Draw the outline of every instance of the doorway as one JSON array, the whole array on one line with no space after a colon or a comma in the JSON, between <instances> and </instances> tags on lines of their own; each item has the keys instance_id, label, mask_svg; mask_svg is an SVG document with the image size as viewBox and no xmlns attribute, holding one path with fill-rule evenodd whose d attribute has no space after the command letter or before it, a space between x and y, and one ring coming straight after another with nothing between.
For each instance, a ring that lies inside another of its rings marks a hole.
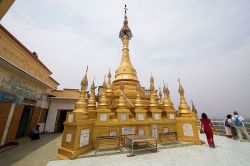
<instances>
[{"instance_id":1,"label":"doorway","mask_svg":"<svg viewBox=\"0 0 250 166\"><path fill-rule=\"evenodd\" d=\"M57 116L55 126L55 130L53 131L58 132L63 132L64 128L64 127L63 123L65 122L67 114L67 112L71 112L74 110L58 110L57 112Z\"/></svg>"},{"instance_id":2,"label":"doorway","mask_svg":"<svg viewBox=\"0 0 250 166\"><path fill-rule=\"evenodd\" d=\"M16 140L18 138L24 137L22 136L26 136L29 123L31 119L32 115L32 106L25 105L20 119L17 132L16 136Z\"/></svg>"}]
</instances>

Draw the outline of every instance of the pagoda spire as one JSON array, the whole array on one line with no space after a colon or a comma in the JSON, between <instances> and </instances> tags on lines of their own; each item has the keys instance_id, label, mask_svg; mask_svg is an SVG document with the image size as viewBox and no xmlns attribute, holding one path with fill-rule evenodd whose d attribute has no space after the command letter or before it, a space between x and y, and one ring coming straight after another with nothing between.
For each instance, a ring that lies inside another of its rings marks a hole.
<instances>
[{"instance_id":1,"label":"pagoda spire","mask_svg":"<svg viewBox=\"0 0 250 166\"><path fill-rule=\"evenodd\" d=\"M135 104L135 109L142 109L144 107L143 104L142 99L141 101L140 90L140 86L138 83L137 88L137 94Z\"/></svg>"},{"instance_id":2,"label":"pagoda spire","mask_svg":"<svg viewBox=\"0 0 250 166\"><path fill-rule=\"evenodd\" d=\"M119 37L122 41L123 45L122 53L122 57L121 62L117 70L116 69L115 80L122 80L122 78L123 76L123 79L127 79L134 80L138 81L137 77L137 73L132 64L130 60L129 53L129 41L132 37L133 35L128 25L127 12L128 9L127 8L125 4L125 14L124 18L123 25L122 29L120 30Z\"/></svg>"},{"instance_id":3,"label":"pagoda spire","mask_svg":"<svg viewBox=\"0 0 250 166\"><path fill-rule=\"evenodd\" d=\"M78 100L75 105L75 108L73 112L79 112L83 113L84 117L87 118L88 118L87 104L86 99L86 89L88 85L88 81L87 77L88 65L84 76L82 81L81 82L81 86L80 95Z\"/></svg>"},{"instance_id":4,"label":"pagoda spire","mask_svg":"<svg viewBox=\"0 0 250 166\"><path fill-rule=\"evenodd\" d=\"M90 97L88 103L88 108L91 109L96 109L96 105L95 94L95 87L96 89L94 81L95 79L94 77L91 87Z\"/></svg>"},{"instance_id":5,"label":"pagoda spire","mask_svg":"<svg viewBox=\"0 0 250 166\"><path fill-rule=\"evenodd\" d=\"M81 90L84 91L82 90L86 91L88 84L87 71L88 73L88 66L87 66L85 74L81 82Z\"/></svg>"},{"instance_id":6,"label":"pagoda spire","mask_svg":"<svg viewBox=\"0 0 250 166\"><path fill-rule=\"evenodd\" d=\"M178 79L179 83L179 87L178 90L180 95L180 99L179 112L180 116L189 116L190 114L190 108L187 103L185 99L184 93L184 89L181 84L180 79Z\"/></svg>"},{"instance_id":7,"label":"pagoda spire","mask_svg":"<svg viewBox=\"0 0 250 166\"><path fill-rule=\"evenodd\" d=\"M151 72L150 83L150 91L155 91L154 83L154 79L152 74Z\"/></svg>"},{"instance_id":8,"label":"pagoda spire","mask_svg":"<svg viewBox=\"0 0 250 166\"><path fill-rule=\"evenodd\" d=\"M110 69L109 67L108 77L108 81L106 87L106 91L107 97L112 95L113 91L112 93L112 87L111 78L111 74Z\"/></svg>"},{"instance_id":9,"label":"pagoda spire","mask_svg":"<svg viewBox=\"0 0 250 166\"><path fill-rule=\"evenodd\" d=\"M163 103L162 92L160 86L159 89L159 103L160 109L162 107Z\"/></svg>"},{"instance_id":10,"label":"pagoda spire","mask_svg":"<svg viewBox=\"0 0 250 166\"><path fill-rule=\"evenodd\" d=\"M154 108L158 107L157 98L156 99L157 95L155 91L154 83L154 79L152 74L151 72L150 83L150 102L149 106L150 108Z\"/></svg>"},{"instance_id":11,"label":"pagoda spire","mask_svg":"<svg viewBox=\"0 0 250 166\"><path fill-rule=\"evenodd\" d=\"M108 84L111 84L111 74L110 69L109 67L108 80Z\"/></svg>"},{"instance_id":12,"label":"pagoda spire","mask_svg":"<svg viewBox=\"0 0 250 166\"><path fill-rule=\"evenodd\" d=\"M106 97L106 79L105 81L106 76L104 76L104 81L102 85L102 92L99 100L99 104L98 107L102 109L104 109L108 108L108 99Z\"/></svg>"},{"instance_id":13,"label":"pagoda spire","mask_svg":"<svg viewBox=\"0 0 250 166\"><path fill-rule=\"evenodd\" d=\"M168 88L169 87L165 85L165 82L164 85L163 91L165 99L163 103L163 107L165 111L174 111L175 109L172 101L171 100L170 96L170 92Z\"/></svg>"},{"instance_id":14,"label":"pagoda spire","mask_svg":"<svg viewBox=\"0 0 250 166\"><path fill-rule=\"evenodd\" d=\"M192 100L191 99L192 107L192 111L195 115L197 118L197 111Z\"/></svg>"}]
</instances>

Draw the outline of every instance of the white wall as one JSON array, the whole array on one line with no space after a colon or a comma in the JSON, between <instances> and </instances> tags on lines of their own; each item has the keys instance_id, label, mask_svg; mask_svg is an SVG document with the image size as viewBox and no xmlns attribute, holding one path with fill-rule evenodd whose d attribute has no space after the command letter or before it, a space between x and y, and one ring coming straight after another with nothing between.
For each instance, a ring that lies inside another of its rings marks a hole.
<instances>
[{"instance_id":1,"label":"white wall","mask_svg":"<svg viewBox=\"0 0 250 166\"><path fill-rule=\"evenodd\" d=\"M45 132L54 132L54 131L56 120L58 110L73 110L76 102L78 100L74 99L63 99L51 98L47 118L45 130Z\"/></svg>"}]
</instances>

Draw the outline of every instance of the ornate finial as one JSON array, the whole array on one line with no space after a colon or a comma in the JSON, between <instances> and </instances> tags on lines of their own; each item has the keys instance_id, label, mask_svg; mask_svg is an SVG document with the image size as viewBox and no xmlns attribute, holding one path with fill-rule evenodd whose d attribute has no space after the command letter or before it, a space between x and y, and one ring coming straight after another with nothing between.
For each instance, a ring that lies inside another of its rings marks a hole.
<instances>
[{"instance_id":1,"label":"ornate finial","mask_svg":"<svg viewBox=\"0 0 250 166\"><path fill-rule=\"evenodd\" d=\"M155 90L154 85L154 79L151 71L150 84L150 90L153 91Z\"/></svg>"},{"instance_id":2,"label":"ornate finial","mask_svg":"<svg viewBox=\"0 0 250 166\"><path fill-rule=\"evenodd\" d=\"M196 110L194 104L192 100L191 101L192 107L192 111L193 109Z\"/></svg>"},{"instance_id":3,"label":"ornate finial","mask_svg":"<svg viewBox=\"0 0 250 166\"><path fill-rule=\"evenodd\" d=\"M166 84L166 94L169 95L170 94L167 83Z\"/></svg>"},{"instance_id":4,"label":"ornate finial","mask_svg":"<svg viewBox=\"0 0 250 166\"><path fill-rule=\"evenodd\" d=\"M178 79L179 85L179 89L178 89L180 94L183 95L184 94L184 90L181 84L180 79L179 77Z\"/></svg>"},{"instance_id":5,"label":"ornate finial","mask_svg":"<svg viewBox=\"0 0 250 166\"><path fill-rule=\"evenodd\" d=\"M165 96L166 94L167 89L166 88L165 81L163 81L163 92Z\"/></svg>"},{"instance_id":6,"label":"ornate finial","mask_svg":"<svg viewBox=\"0 0 250 166\"><path fill-rule=\"evenodd\" d=\"M83 79L81 82L81 90L86 90L86 89L88 85L88 79L87 78L88 66L87 66L84 78Z\"/></svg>"},{"instance_id":7,"label":"ornate finial","mask_svg":"<svg viewBox=\"0 0 250 166\"><path fill-rule=\"evenodd\" d=\"M105 90L106 86L106 75L104 75L104 78L103 85L102 85Z\"/></svg>"},{"instance_id":8,"label":"ornate finial","mask_svg":"<svg viewBox=\"0 0 250 166\"><path fill-rule=\"evenodd\" d=\"M91 87L91 89L95 89L95 83L94 85L95 78L94 76L93 81Z\"/></svg>"},{"instance_id":9,"label":"ornate finial","mask_svg":"<svg viewBox=\"0 0 250 166\"><path fill-rule=\"evenodd\" d=\"M123 26L119 34L119 38L123 39L126 35L129 40L133 37L133 35L129 27L128 26L127 14L126 16L127 12L127 9L128 11L126 4L124 10L125 8L125 14L124 19Z\"/></svg>"},{"instance_id":10,"label":"ornate finial","mask_svg":"<svg viewBox=\"0 0 250 166\"><path fill-rule=\"evenodd\" d=\"M94 81L95 81L95 77L94 77L91 87L90 98L89 96L88 105L88 109L91 110L95 110L96 108L95 92L95 88L96 89Z\"/></svg>"},{"instance_id":11,"label":"ornate finial","mask_svg":"<svg viewBox=\"0 0 250 166\"><path fill-rule=\"evenodd\" d=\"M162 94L161 87L159 87L159 96L162 97Z\"/></svg>"},{"instance_id":12,"label":"ornate finial","mask_svg":"<svg viewBox=\"0 0 250 166\"><path fill-rule=\"evenodd\" d=\"M192 112L194 112L197 118L197 111L194 105L192 100L191 99L192 107Z\"/></svg>"},{"instance_id":13,"label":"ornate finial","mask_svg":"<svg viewBox=\"0 0 250 166\"><path fill-rule=\"evenodd\" d=\"M91 86L91 96L93 96L94 98L95 94L95 89L96 89L94 81L95 80L95 76L94 78Z\"/></svg>"},{"instance_id":14,"label":"ornate finial","mask_svg":"<svg viewBox=\"0 0 250 166\"><path fill-rule=\"evenodd\" d=\"M102 88L101 96L99 96L99 103L98 107L100 108L104 108L103 109L108 107L108 101L106 97L106 75L104 75L104 79L103 83Z\"/></svg>"},{"instance_id":15,"label":"ornate finial","mask_svg":"<svg viewBox=\"0 0 250 166\"><path fill-rule=\"evenodd\" d=\"M153 83L154 81L154 79L151 71L150 83Z\"/></svg>"},{"instance_id":16,"label":"ornate finial","mask_svg":"<svg viewBox=\"0 0 250 166\"><path fill-rule=\"evenodd\" d=\"M124 7L125 13L125 17L128 9L125 3L125 9Z\"/></svg>"},{"instance_id":17,"label":"ornate finial","mask_svg":"<svg viewBox=\"0 0 250 166\"><path fill-rule=\"evenodd\" d=\"M110 66L109 69L108 78L111 78Z\"/></svg>"}]
</instances>

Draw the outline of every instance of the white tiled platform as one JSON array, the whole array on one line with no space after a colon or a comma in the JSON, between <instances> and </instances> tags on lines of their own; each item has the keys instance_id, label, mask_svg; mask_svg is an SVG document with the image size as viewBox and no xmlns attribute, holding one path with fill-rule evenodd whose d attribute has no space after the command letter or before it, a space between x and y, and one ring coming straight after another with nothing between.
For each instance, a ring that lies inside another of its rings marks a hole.
<instances>
[{"instance_id":1,"label":"white tiled platform","mask_svg":"<svg viewBox=\"0 0 250 166\"><path fill-rule=\"evenodd\" d=\"M165 165L174 166L236 166L250 166L250 142L241 142L229 139L223 136L215 136L215 140L216 148L212 149L207 146L207 144L203 145L197 145L177 148L171 149L162 149L157 153L148 153L141 155L137 155L133 157L127 157L127 154L114 155L95 157L83 158L74 160L70 160L54 161L49 162L47 166L76 166L80 165L89 166L118 166L116 165L123 166L167 166ZM205 141L205 135L201 135L201 139Z\"/></svg>"}]
</instances>

